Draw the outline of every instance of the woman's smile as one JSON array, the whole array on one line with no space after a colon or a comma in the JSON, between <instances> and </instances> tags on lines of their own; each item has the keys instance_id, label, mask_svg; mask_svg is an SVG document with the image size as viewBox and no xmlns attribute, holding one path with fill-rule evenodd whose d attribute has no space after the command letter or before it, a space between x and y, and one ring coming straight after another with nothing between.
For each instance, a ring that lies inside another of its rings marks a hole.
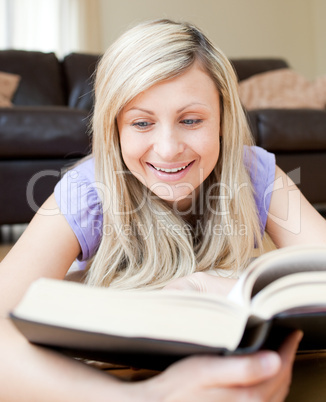
<instances>
[{"instance_id":1,"label":"woman's smile","mask_svg":"<svg viewBox=\"0 0 326 402\"><path fill-rule=\"evenodd\" d=\"M175 164L167 165L170 167L161 167L162 165L147 163L148 167L153 171L157 178L167 182L179 181L187 175L189 170L191 169L194 163L194 161L191 162L182 164Z\"/></svg>"}]
</instances>

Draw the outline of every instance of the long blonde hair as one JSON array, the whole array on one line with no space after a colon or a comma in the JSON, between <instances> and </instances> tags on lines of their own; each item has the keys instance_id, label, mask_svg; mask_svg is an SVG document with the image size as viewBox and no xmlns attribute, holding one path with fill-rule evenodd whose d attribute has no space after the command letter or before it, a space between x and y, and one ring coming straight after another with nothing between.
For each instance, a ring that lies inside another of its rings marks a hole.
<instances>
[{"instance_id":1,"label":"long blonde hair","mask_svg":"<svg viewBox=\"0 0 326 402\"><path fill-rule=\"evenodd\" d=\"M249 261L253 247L261 245L261 231L250 180L244 161L244 145L252 145L251 137L237 92L237 80L231 64L221 51L215 47L198 28L186 23L178 23L168 20L158 20L143 23L126 32L105 53L98 66L95 85L95 105L93 119L93 154L95 161L95 179L100 185L99 195L103 206L103 236L98 250L90 264L86 280L88 284L128 289L133 288L160 288L172 280L195 272L218 268L234 272L243 269ZM218 162L214 170L201 186L201 197L207 202L206 191L210 191L210 208L197 206L192 225L149 191L125 166L121 154L116 118L124 106L140 93L160 82L180 75L193 65L195 61L199 62L215 83L220 95L221 111L221 149ZM241 203L238 192L241 187ZM109 226L110 235L105 234Z\"/></svg>"}]
</instances>

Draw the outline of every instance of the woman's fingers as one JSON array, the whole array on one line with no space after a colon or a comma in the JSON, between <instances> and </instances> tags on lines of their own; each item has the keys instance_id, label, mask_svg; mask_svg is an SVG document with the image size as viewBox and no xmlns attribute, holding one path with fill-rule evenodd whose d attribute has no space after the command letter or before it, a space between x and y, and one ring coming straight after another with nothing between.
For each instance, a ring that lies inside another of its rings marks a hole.
<instances>
[{"instance_id":1,"label":"woman's fingers","mask_svg":"<svg viewBox=\"0 0 326 402\"><path fill-rule=\"evenodd\" d=\"M291 382L293 362L294 362L296 351L302 337L302 333L300 331L296 331L291 334L284 342L280 348L278 352L281 360L281 368L276 376L262 383L257 387L252 390L255 394L260 396L263 395L264 400L271 402L282 402L288 394Z\"/></svg>"},{"instance_id":2,"label":"woman's fingers","mask_svg":"<svg viewBox=\"0 0 326 402\"><path fill-rule=\"evenodd\" d=\"M144 399L147 395L150 400L174 402L184 401L188 402L197 401L249 401L257 400L269 402L282 402L288 393L291 376L291 371L296 350L302 336L299 331L289 336L280 349L278 353L271 351L261 351L250 355L221 357L208 355L202 356L193 356L182 360L173 364L163 373L141 384L135 385L135 392L141 386L138 390Z\"/></svg>"},{"instance_id":3,"label":"woman's fingers","mask_svg":"<svg viewBox=\"0 0 326 402\"><path fill-rule=\"evenodd\" d=\"M276 352L266 351L262 351L252 355L242 356L230 356L226 357L208 356L197 356L188 358L176 363L167 370L167 372L178 372L178 378L181 375L186 379L192 378L206 387L223 386L223 387L236 386L247 386L265 381L275 375L280 370L281 364L281 360L279 356Z\"/></svg>"},{"instance_id":4,"label":"woman's fingers","mask_svg":"<svg viewBox=\"0 0 326 402\"><path fill-rule=\"evenodd\" d=\"M216 293L222 295L227 295L230 291L236 282L236 279L224 278L204 272L198 272L175 280L168 284L164 289L188 290L192 291L196 291L204 293Z\"/></svg>"}]
</instances>

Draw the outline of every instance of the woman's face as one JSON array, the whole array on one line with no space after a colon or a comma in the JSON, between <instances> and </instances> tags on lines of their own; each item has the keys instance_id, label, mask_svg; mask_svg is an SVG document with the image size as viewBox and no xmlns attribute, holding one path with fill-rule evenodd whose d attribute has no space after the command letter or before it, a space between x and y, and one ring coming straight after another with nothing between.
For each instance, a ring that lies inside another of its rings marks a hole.
<instances>
[{"instance_id":1,"label":"woman's face","mask_svg":"<svg viewBox=\"0 0 326 402\"><path fill-rule=\"evenodd\" d=\"M179 210L188 210L196 198L198 186L209 176L216 164L219 156L220 115L219 94L213 81L208 74L195 64L182 75L155 85L141 93L125 106L118 116L117 120L122 154L125 164L132 173L157 196L171 204L176 202Z\"/></svg>"}]
</instances>

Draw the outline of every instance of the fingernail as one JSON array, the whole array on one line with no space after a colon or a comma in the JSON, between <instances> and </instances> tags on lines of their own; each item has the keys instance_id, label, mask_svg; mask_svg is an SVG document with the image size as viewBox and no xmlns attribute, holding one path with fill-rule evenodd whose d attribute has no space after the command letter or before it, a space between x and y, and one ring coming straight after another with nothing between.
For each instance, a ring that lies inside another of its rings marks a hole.
<instances>
[{"instance_id":1,"label":"fingernail","mask_svg":"<svg viewBox=\"0 0 326 402\"><path fill-rule=\"evenodd\" d=\"M262 369L265 374L273 374L277 372L281 364L279 355L277 353L269 352L262 352L260 356L260 361Z\"/></svg>"},{"instance_id":2,"label":"fingernail","mask_svg":"<svg viewBox=\"0 0 326 402\"><path fill-rule=\"evenodd\" d=\"M301 331L298 331L297 339L298 345L302 339L304 334L303 331L299 330Z\"/></svg>"}]
</instances>

